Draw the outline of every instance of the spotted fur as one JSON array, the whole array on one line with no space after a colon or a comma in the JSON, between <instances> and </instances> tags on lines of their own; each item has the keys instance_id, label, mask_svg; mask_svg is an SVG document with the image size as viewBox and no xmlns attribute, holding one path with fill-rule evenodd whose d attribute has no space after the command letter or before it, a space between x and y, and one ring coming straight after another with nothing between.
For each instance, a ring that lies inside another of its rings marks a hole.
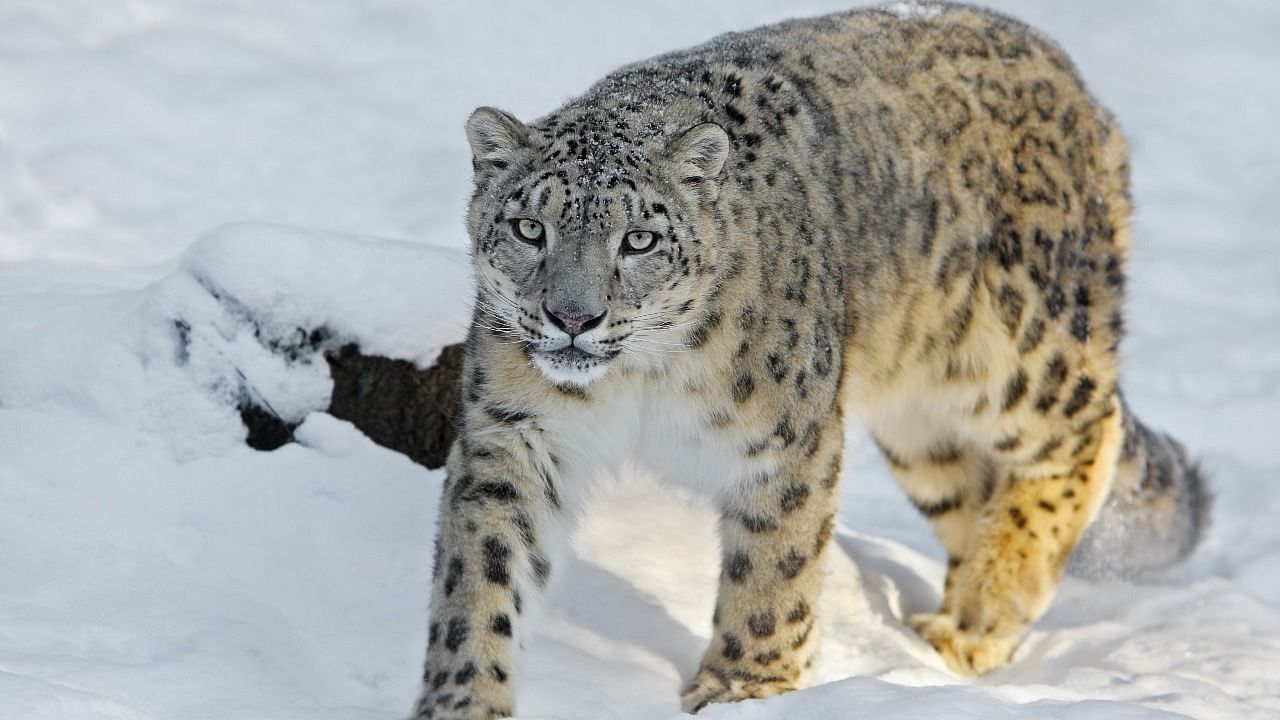
<instances>
[{"instance_id":1,"label":"spotted fur","mask_svg":"<svg viewBox=\"0 0 1280 720\"><path fill-rule=\"evenodd\" d=\"M761 28L620 69L557 111L528 125L501 111L482 107L468 120L476 187L467 217L479 290L463 380L465 403L442 497L428 651L418 718L493 718L512 713L516 652L529 607L557 570L561 548L594 479L631 462L712 496L721 507L722 570L711 645L683 695L684 708L776 694L805 685L818 652L816 617L824 551L832 534L846 413L867 423L911 501L933 524L950 560L943 607L912 622L958 673L981 673L1007 662L1023 630L1044 611L1081 536L1104 572L1169 562L1190 551L1206 514L1204 489L1179 445L1139 424L1119 398L1117 372L1129 213L1126 145L1111 117L1091 99L1062 50L1015 20L963 6L927 5L908 13L871 9ZM1141 538L1150 551L1120 547L1116 537Z\"/></svg>"}]
</instances>

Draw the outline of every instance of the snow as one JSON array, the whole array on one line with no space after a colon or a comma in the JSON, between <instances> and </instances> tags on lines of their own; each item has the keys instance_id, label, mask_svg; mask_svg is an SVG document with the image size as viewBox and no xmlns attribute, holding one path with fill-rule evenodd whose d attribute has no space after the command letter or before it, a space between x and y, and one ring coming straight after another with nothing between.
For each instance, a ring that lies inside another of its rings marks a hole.
<instances>
[{"instance_id":1,"label":"snow","mask_svg":"<svg viewBox=\"0 0 1280 720\"><path fill-rule=\"evenodd\" d=\"M495 103L526 119L539 116L618 65L776 19L841 9L840 1L602 4L573 0L555 6L445 2L130 2L10 0L0 5L0 374L0 716L7 719L398 718L411 706L423 654L435 506L441 476L371 443L351 426L323 413L330 385L320 352L344 342L423 364L465 332L470 289L462 221L470 171L462 124L472 107ZM1280 443L1280 235L1271 210L1280 180L1280 87L1265 79L1280 60L1280 9L1272 3L998 3L1058 39L1126 130L1132 145L1137 208L1123 384L1137 414L1194 447L1213 477L1216 522L1191 560L1148 578L1098 583L1070 577L1011 665L975 682L956 680L901 620L938 602L943 554L859 429L850 428L841 517L823 602L824 653L816 687L777 698L705 709L710 718L863 717L1263 718L1280 716ZM522 718L677 718L677 687L692 674L708 635L717 550L708 508L691 498L656 492L654 477L624 476L597 503L529 641L516 693ZM267 401L282 416L303 421L294 444L266 454L245 448L235 405L246 397Z\"/></svg>"},{"instance_id":2,"label":"snow","mask_svg":"<svg viewBox=\"0 0 1280 720\"><path fill-rule=\"evenodd\" d=\"M936 3L927 3L914 0L903 0L903 1L887 3L883 5L886 10L902 18L931 18L942 12L942 6Z\"/></svg>"}]
</instances>

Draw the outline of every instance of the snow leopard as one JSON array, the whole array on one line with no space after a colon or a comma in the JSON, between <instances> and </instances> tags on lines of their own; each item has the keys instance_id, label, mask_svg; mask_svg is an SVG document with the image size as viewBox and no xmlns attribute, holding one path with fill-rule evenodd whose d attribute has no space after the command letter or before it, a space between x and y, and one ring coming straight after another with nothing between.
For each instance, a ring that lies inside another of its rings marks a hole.
<instances>
[{"instance_id":1,"label":"snow leopard","mask_svg":"<svg viewBox=\"0 0 1280 720\"><path fill-rule=\"evenodd\" d=\"M595 482L629 463L710 498L719 512L720 570L709 648L679 696L685 711L805 687L818 659L817 607L841 477L846 415L867 427L907 498L932 525L949 561L941 606L907 621L958 675L976 676L1008 663L1023 633L1047 608L1068 564L1116 573L1161 566L1188 555L1206 522L1208 499L1199 471L1179 442L1138 422L1121 395L1117 376L1131 208L1126 143L1113 117L1094 100L1060 47L1015 19L964 5L899 3L726 34L698 47L622 67L555 111L530 124L493 107L477 108L465 125L473 156L474 190L467 216L477 290L461 380L462 402L440 501L423 683L414 718L509 717L530 607L548 586Z\"/></svg>"}]
</instances>

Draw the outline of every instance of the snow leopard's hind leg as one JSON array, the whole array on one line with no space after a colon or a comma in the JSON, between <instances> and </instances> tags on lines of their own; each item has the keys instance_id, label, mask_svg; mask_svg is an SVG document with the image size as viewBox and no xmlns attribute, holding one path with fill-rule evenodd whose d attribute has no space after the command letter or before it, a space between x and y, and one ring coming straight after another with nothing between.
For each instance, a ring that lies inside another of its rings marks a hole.
<instances>
[{"instance_id":1,"label":"snow leopard's hind leg","mask_svg":"<svg viewBox=\"0 0 1280 720\"><path fill-rule=\"evenodd\" d=\"M913 624L919 634L937 649L952 670L963 675L981 674L1007 663L1025 629L1046 610L1057 588L1064 568L1076 544L1109 492L1125 438L1119 401L1114 395L1102 415L1083 425L1071 436L1051 436L1031 459L1006 465L996 490L977 518L967 550L952 569L948 588L941 612L914 617Z\"/></svg>"},{"instance_id":2,"label":"snow leopard's hind leg","mask_svg":"<svg viewBox=\"0 0 1280 720\"><path fill-rule=\"evenodd\" d=\"M954 582L957 569L968 551L980 515L997 488L997 474L992 459L951 437L942 438L918 431L910 433L895 433L891 442L876 436L875 441L894 476L912 504L931 524L948 557L948 569L945 585L948 594ZM945 600L942 611L947 612Z\"/></svg>"}]
</instances>

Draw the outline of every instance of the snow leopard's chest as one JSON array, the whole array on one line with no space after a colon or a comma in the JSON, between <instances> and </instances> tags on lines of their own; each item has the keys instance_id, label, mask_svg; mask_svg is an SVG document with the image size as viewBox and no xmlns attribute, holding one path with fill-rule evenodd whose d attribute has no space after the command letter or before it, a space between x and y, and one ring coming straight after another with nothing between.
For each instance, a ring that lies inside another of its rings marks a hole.
<instances>
[{"instance_id":1,"label":"snow leopard's chest","mask_svg":"<svg viewBox=\"0 0 1280 720\"><path fill-rule=\"evenodd\" d=\"M546 450L558 458L561 474L560 493L571 506L580 506L599 484L610 482L626 472L640 472L703 496L723 497L744 480L766 470L767 459L748 458L742 451L740 435L729 429L711 427L698 396L684 391L676 381L655 381L639 375L611 379L608 393L544 418Z\"/></svg>"}]
</instances>

